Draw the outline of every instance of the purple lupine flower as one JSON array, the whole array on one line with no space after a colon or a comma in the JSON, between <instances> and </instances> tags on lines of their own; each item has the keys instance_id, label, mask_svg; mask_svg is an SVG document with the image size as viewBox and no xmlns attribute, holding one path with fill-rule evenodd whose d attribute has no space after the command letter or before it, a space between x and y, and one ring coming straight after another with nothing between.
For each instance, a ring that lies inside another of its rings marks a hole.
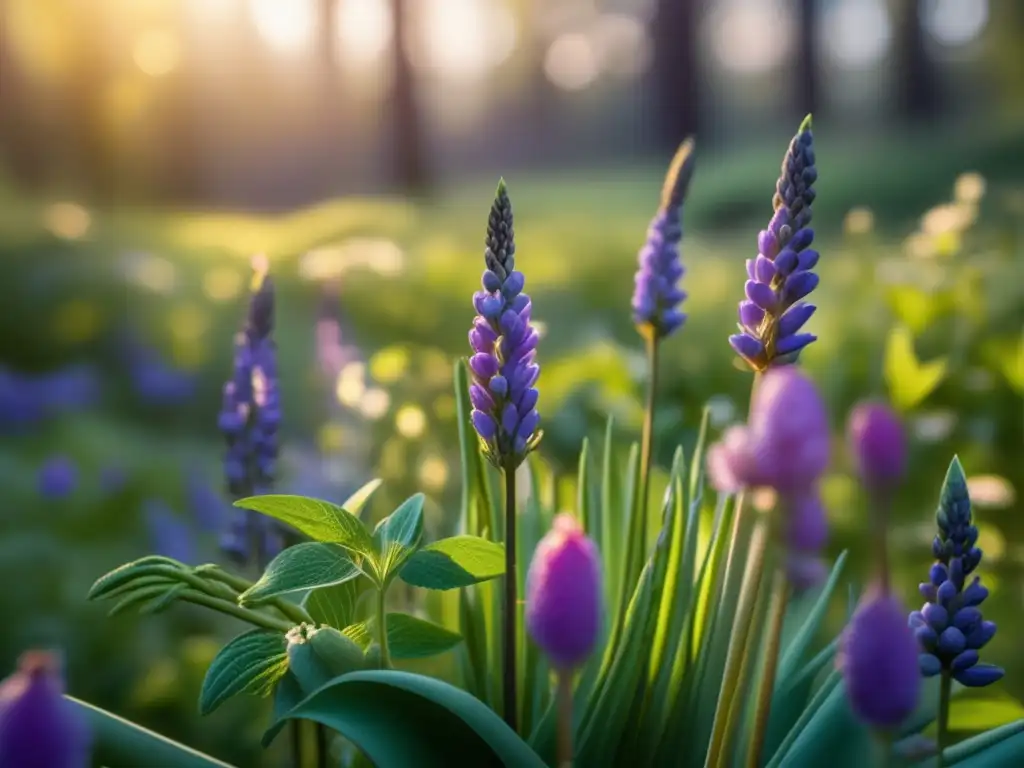
<instances>
[{"instance_id":1,"label":"purple lupine flower","mask_svg":"<svg viewBox=\"0 0 1024 768\"><path fill-rule=\"evenodd\" d=\"M156 554L171 558L186 564L194 564L197 560L195 534L192 528L178 516L174 512L164 501L152 499L143 503L143 514L153 550Z\"/></svg>"},{"instance_id":2,"label":"purple lupine flower","mask_svg":"<svg viewBox=\"0 0 1024 768\"><path fill-rule=\"evenodd\" d=\"M527 628L533 640L559 669L570 670L581 665L592 652L597 639L602 618L602 594L600 560L595 544L587 537L579 523L573 516L563 513L555 517L551 529L538 544L527 575L525 617Z\"/></svg>"},{"instance_id":3,"label":"purple lupine flower","mask_svg":"<svg viewBox=\"0 0 1024 768\"><path fill-rule=\"evenodd\" d=\"M635 277L635 289L632 300L633 320L641 334L655 341L670 335L685 323L685 315L678 308L687 295L677 285L685 272L680 256L679 247L682 237L681 208L694 170L693 140L688 138L678 150L667 175L658 212L648 228L647 239L638 256L639 267Z\"/></svg>"},{"instance_id":4,"label":"purple lupine flower","mask_svg":"<svg viewBox=\"0 0 1024 768\"><path fill-rule=\"evenodd\" d=\"M795 361L801 350L815 340L816 336L800 331L816 309L802 300L818 285L818 275L812 271L819 258L818 252L808 247L813 243L814 233L809 226L815 193L812 186L817 177L811 128L811 118L808 114L792 141L785 156L773 200L774 214L767 228L758 234L758 257L746 261L747 270L746 297L739 305L739 333L730 337L731 347L756 371L764 371L774 363L789 363Z\"/></svg>"},{"instance_id":5,"label":"purple lupine flower","mask_svg":"<svg viewBox=\"0 0 1024 768\"><path fill-rule=\"evenodd\" d=\"M88 408L98 400L100 393L100 380L95 369L86 365L76 365L38 377L32 384L47 415L51 415Z\"/></svg>"},{"instance_id":6,"label":"purple lupine flower","mask_svg":"<svg viewBox=\"0 0 1024 768\"><path fill-rule=\"evenodd\" d=\"M539 443L542 434L539 430L538 391L535 386L540 371L535 358L539 335L531 324L531 300L523 291L526 282L523 274L515 270L515 249L512 208L503 179L499 184L488 222L482 290L474 294L473 301L477 314L468 338L474 353L468 361L473 381L470 390L472 423L484 446L485 455L496 467L503 468L509 463L516 467Z\"/></svg>"},{"instance_id":7,"label":"purple lupine flower","mask_svg":"<svg viewBox=\"0 0 1024 768\"><path fill-rule=\"evenodd\" d=\"M863 598L842 635L837 665L842 671L851 708L862 721L881 730L898 727L916 708L920 694L921 678L918 669L918 644L906 621L906 609L895 596L876 586Z\"/></svg>"},{"instance_id":8,"label":"purple lupine flower","mask_svg":"<svg viewBox=\"0 0 1024 768\"><path fill-rule=\"evenodd\" d=\"M232 376L225 385L218 425L227 443L224 470L228 492L235 498L268 492L274 481L279 446L278 440L281 412L276 346L272 337L274 322L274 286L269 276L263 275L258 287L251 297L247 320L243 331L236 336ZM220 543L227 554L246 560L253 553L262 562L280 547L280 531L276 524L248 511L232 510L231 518ZM252 553L248 541L257 539L258 552Z\"/></svg>"},{"instance_id":9,"label":"purple lupine flower","mask_svg":"<svg viewBox=\"0 0 1024 768\"><path fill-rule=\"evenodd\" d=\"M735 493L745 488L768 487L777 491L779 511L784 520L785 567L792 584L797 589L806 588L820 581L826 569L817 557L827 540L827 516L820 499L819 482L829 463L830 447L828 416L823 400L813 382L795 366L770 369L762 375L753 391L748 424L730 427L719 442L710 447L707 457L707 468L712 483L720 492Z\"/></svg>"},{"instance_id":10,"label":"purple lupine flower","mask_svg":"<svg viewBox=\"0 0 1024 768\"><path fill-rule=\"evenodd\" d=\"M200 467L194 466L186 469L185 490L188 503L194 520L201 530L211 532L218 532L223 529L226 514L229 506L221 494L209 483Z\"/></svg>"},{"instance_id":11,"label":"purple lupine flower","mask_svg":"<svg viewBox=\"0 0 1024 768\"><path fill-rule=\"evenodd\" d=\"M78 483L78 470L76 466L68 457L59 455L47 460L39 470L37 479L39 494L52 499L63 499L73 493Z\"/></svg>"},{"instance_id":12,"label":"purple lupine flower","mask_svg":"<svg viewBox=\"0 0 1024 768\"><path fill-rule=\"evenodd\" d=\"M933 553L936 559L930 570L928 582L920 584L919 589L926 602L921 610L910 612L909 622L923 650L919 658L920 672L928 678L945 671L961 684L971 687L983 687L1002 679L1005 670L997 666L979 663L979 652L994 636L997 628L995 622L983 620L980 607L989 594L976 574L968 584L967 578L979 567L983 552L976 546L979 530L973 525L971 505L965 476L958 458L954 457L947 472L941 493L936 518L939 531L933 542Z\"/></svg>"},{"instance_id":13,"label":"purple lupine flower","mask_svg":"<svg viewBox=\"0 0 1024 768\"><path fill-rule=\"evenodd\" d=\"M138 397L148 404L161 407L171 407L179 405L192 397L196 388L197 380L195 375L170 366L161 356L159 352L145 343L133 332L129 331L120 336L121 353L126 364L132 387Z\"/></svg>"},{"instance_id":14,"label":"purple lupine flower","mask_svg":"<svg viewBox=\"0 0 1024 768\"><path fill-rule=\"evenodd\" d=\"M43 417L45 408L34 387L31 379L17 372L4 368L0 368L0 431L11 433L24 431L36 425Z\"/></svg>"},{"instance_id":15,"label":"purple lupine flower","mask_svg":"<svg viewBox=\"0 0 1024 768\"><path fill-rule=\"evenodd\" d=\"M87 768L91 758L91 737L86 722L63 695L64 689L60 662L54 654L38 651L28 651L20 657L17 671L0 684L0 765L16 768Z\"/></svg>"},{"instance_id":16,"label":"purple lupine flower","mask_svg":"<svg viewBox=\"0 0 1024 768\"><path fill-rule=\"evenodd\" d=\"M900 482L906 469L906 439L898 416L883 402L862 402L852 410L849 417L847 431L850 448L856 460L857 468L865 486L875 494L888 492Z\"/></svg>"}]
</instances>

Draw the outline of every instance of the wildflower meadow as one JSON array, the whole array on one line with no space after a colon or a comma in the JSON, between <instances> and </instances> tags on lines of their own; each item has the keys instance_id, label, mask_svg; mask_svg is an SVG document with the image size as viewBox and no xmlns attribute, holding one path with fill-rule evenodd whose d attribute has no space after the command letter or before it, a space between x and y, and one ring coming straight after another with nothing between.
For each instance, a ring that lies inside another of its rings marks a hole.
<instances>
[{"instance_id":1,"label":"wildflower meadow","mask_svg":"<svg viewBox=\"0 0 1024 768\"><path fill-rule=\"evenodd\" d=\"M760 224L716 241L690 226L706 167L699 140L687 139L668 164L660 196L652 175L628 191L644 212L575 219L503 179L489 198L473 194L447 210L353 201L312 211L254 235L252 222L197 217L147 222L146 230L210 258L180 267L143 252L88 267L112 272L78 296L33 264L12 265L35 279L5 299L50 311L62 348L38 345L22 370L0 370L0 425L19 448L0 465L13 522L2 540L7 650L25 651L0 688L0 767L17 768L256 766L660 766L1010 768L1024 764L1024 671L1019 656L1019 613L1020 502L1024 350L1019 213L968 168L901 245L862 207L847 212L842 237L818 232L816 215L838 175L808 116L772 156L779 173L758 179ZM74 347L125 371L126 391L109 392L101 370L48 365ZM342 226L366 260L341 269L349 253L318 245L324 231ZM407 259L382 232L412 242L433 261ZM215 258L208 237L226 231L236 252ZM124 238L140 223L95 220ZM145 428L99 415L105 401ZM3 332L24 340L39 329L10 323ZM201 289L215 309L202 311L186 298ZM249 265L253 240L276 245ZM57 237L67 259L84 255Z\"/></svg>"}]
</instances>

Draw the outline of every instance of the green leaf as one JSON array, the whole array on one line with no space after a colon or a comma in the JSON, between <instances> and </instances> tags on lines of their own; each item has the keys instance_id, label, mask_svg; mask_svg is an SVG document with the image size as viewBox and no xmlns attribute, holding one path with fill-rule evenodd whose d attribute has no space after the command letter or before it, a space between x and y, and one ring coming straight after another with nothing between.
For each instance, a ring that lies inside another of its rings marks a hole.
<instances>
[{"instance_id":1,"label":"green leaf","mask_svg":"<svg viewBox=\"0 0 1024 768\"><path fill-rule=\"evenodd\" d=\"M233 639L219 651L212 661L204 679L200 696L200 714L205 715L213 711L229 698L243 692L266 693L287 669L287 641L283 634L262 629L253 629Z\"/></svg>"},{"instance_id":2,"label":"green leaf","mask_svg":"<svg viewBox=\"0 0 1024 768\"><path fill-rule=\"evenodd\" d=\"M261 741L261 745L265 750L289 721L282 719L304 699L301 687L294 675L289 670L279 680L274 691L272 716L274 721L272 725L264 734Z\"/></svg>"},{"instance_id":3,"label":"green leaf","mask_svg":"<svg viewBox=\"0 0 1024 768\"><path fill-rule=\"evenodd\" d=\"M373 554L373 543L368 532L357 516L330 502L306 497L290 495L261 495L235 501L235 506L264 514L292 526L317 541L338 544L360 555L368 556Z\"/></svg>"},{"instance_id":4,"label":"green leaf","mask_svg":"<svg viewBox=\"0 0 1024 768\"><path fill-rule=\"evenodd\" d=\"M111 597L114 591L140 579L156 576L173 581L175 572L182 572L187 570L187 566L173 559L161 556L148 556L122 565L97 579L90 589L87 595L87 600L95 600Z\"/></svg>"},{"instance_id":5,"label":"green leaf","mask_svg":"<svg viewBox=\"0 0 1024 768\"><path fill-rule=\"evenodd\" d=\"M233 768L229 764L173 741L81 700L65 695L65 699L73 705L86 721L94 742L92 758L94 763L112 766L160 766L164 768Z\"/></svg>"},{"instance_id":6,"label":"green leaf","mask_svg":"<svg viewBox=\"0 0 1024 768\"><path fill-rule=\"evenodd\" d=\"M350 580L333 586L314 589L307 594L302 603L303 607L317 625L324 624L340 629L356 622L356 605L358 597L367 581Z\"/></svg>"},{"instance_id":7,"label":"green leaf","mask_svg":"<svg viewBox=\"0 0 1024 768\"><path fill-rule=\"evenodd\" d=\"M915 286L903 285L890 288L886 294L887 301L896 318L908 327L912 333L919 334L926 330L931 324L949 308L951 298L948 293L927 292Z\"/></svg>"},{"instance_id":8,"label":"green leaf","mask_svg":"<svg viewBox=\"0 0 1024 768\"><path fill-rule=\"evenodd\" d=\"M848 553L844 550L835 561L828 580L822 588L809 615L786 648L782 652L782 657L779 664L776 689L795 675L798 669L804 662L804 656L819 631L843 570Z\"/></svg>"},{"instance_id":9,"label":"green leaf","mask_svg":"<svg viewBox=\"0 0 1024 768\"><path fill-rule=\"evenodd\" d=\"M874 749L870 731L856 719L849 707L844 686L840 678L818 707L807 707L811 717L792 744L791 748L785 752L781 749L773 757L769 766L828 766L832 768L861 768L872 763ZM777 762L781 753L784 757L784 761Z\"/></svg>"},{"instance_id":10,"label":"green leaf","mask_svg":"<svg viewBox=\"0 0 1024 768\"><path fill-rule=\"evenodd\" d=\"M893 404L898 410L905 412L912 409L924 401L938 386L947 374L948 358L940 358L927 363L921 363L916 356L913 345L913 337L907 326L897 326L890 332L884 355L884 374Z\"/></svg>"},{"instance_id":11,"label":"green leaf","mask_svg":"<svg viewBox=\"0 0 1024 768\"><path fill-rule=\"evenodd\" d=\"M339 545L319 542L305 542L286 548L271 561L259 581L238 597L239 604L257 606L277 596L318 588L338 585L353 579L361 574L360 568L351 558L348 550Z\"/></svg>"},{"instance_id":12,"label":"green leaf","mask_svg":"<svg viewBox=\"0 0 1024 768\"><path fill-rule=\"evenodd\" d=\"M423 547L412 555L400 572L401 579L410 585L437 590L448 590L467 586L501 576L505 571L504 546L479 537L465 535L443 539Z\"/></svg>"},{"instance_id":13,"label":"green leaf","mask_svg":"<svg viewBox=\"0 0 1024 768\"><path fill-rule=\"evenodd\" d=\"M299 704L286 717L312 720L335 730L358 747L378 768L447 768L458 764L482 768L545 768L543 761L488 707L468 693L436 679L402 672L378 670L352 673L336 679Z\"/></svg>"},{"instance_id":14,"label":"green leaf","mask_svg":"<svg viewBox=\"0 0 1024 768\"><path fill-rule=\"evenodd\" d=\"M358 517L369 500L382 484L382 479L373 479L352 494L341 506L345 510L354 516Z\"/></svg>"},{"instance_id":15,"label":"green leaf","mask_svg":"<svg viewBox=\"0 0 1024 768\"><path fill-rule=\"evenodd\" d=\"M1016 346L1016 350L1008 350L1006 355L1001 358L1001 367L1004 375L1011 387L1019 394L1024 395L1024 332L1022 332L1019 342Z\"/></svg>"},{"instance_id":16,"label":"green leaf","mask_svg":"<svg viewBox=\"0 0 1024 768\"><path fill-rule=\"evenodd\" d=\"M377 556L378 580L386 584L398 571L419 546L422 537L423 523L423 508L426 496L419 492L403 502L392 514L380 521L373 533L373 542Z\"/></svg>"},{"instance_id":17,"label":"green leaf","mask_svg":"<svg viewBox=\"0 0 1024 768\"><path fill-rule=\"evenodd\" d=\"M958 765L964 768L1005 768L1012 765L1020 765L1020 759L1024 752L1024 718L978 735L944 750L947 765Z\"/></svg>"},{"instance_id":18,"label":"green leaf","mask_svg":"<svg viewBox=\"0 0 1024 768\"><path fill-rule=\"evenodd\" d=\"M462 637L458 634L431 622L400 612L387 613L387 627L388 645L391 657L396 660L425 658L437 655L452 649L462 641ZM376 617L367 620L345 628L342 633L365 649L377 638Z\"/></svg>"}]
</instances>

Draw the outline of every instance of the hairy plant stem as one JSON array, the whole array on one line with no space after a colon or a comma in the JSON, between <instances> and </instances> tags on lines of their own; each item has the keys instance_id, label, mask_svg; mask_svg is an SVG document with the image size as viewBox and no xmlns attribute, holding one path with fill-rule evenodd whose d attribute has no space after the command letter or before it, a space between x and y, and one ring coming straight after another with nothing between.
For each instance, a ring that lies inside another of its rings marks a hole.
<instances>
[{"instance_id":1,"label":"hairy plant stem","mask_svg":"<svg viewBox=\"0 0 1024 768\"><path fill-rule=\"evenodd\" d=\"M506 459L504 467L505 499L505 561L503 619L503 659L502 663L504 720L514 732L518 732L517 725L517 643L518 631L517 626L518 596L516 546L516 487L515 483L516 467L514 460Z\"/></svg>"},{"instance_id":2,"label":"hairy plant stem","mask_svg":"<svg viewBox=\"0 0 1024 768\"><path fill-rule=\"evenodd\" d=\"M952 678L949 670L943 670L941 674L939 707L938 711L937 740L938 751L937 760L937 768L945 768L945 757L944 753L948 740L948 726Z\"/></svg>"},{"instance_id":3,"label":"hairy plant stem","mask_svg":"<svg viewBox=\"0 0 1024 768\"><path fill-rule=\"evenodd\" d=\"M378 641L380 648L380 664L382 669L391 669L391 663L387 634L386 611L386 596L387 592L385 584L378 585L378 591L376 609L376 622L378 630Z\"/></svg>"},{"instance_id":4,"label":"hairy plant stem","mask_svg":"<svg viewBox=\"0 0 1024 768\"><path fill-rule=\"evenodd\" d=\"M879 577L880 585L884 593L888 593L890 589L890 570L888 554L888 544L887 523L890 493L879 493L873 500L873 506L875 510L875 519L874 523L876 539L875 544L877 552Z\"/></svg>"},{"instance_id":5,"label":"hairy plant stem","mask_svg":"<svg viewBox=\"0 0 1024 768\"><path fill-rule=\"evenodd\" d=\"M291 623L260 612L239 606L222 598L214 597L208 594L191 590L187 590L180 595L182 600L206 607L211 609L240 619L256 626L284 633L288 632L292 627Z\"/></svg>"},{"instance_id":6,"label":"hairy plant stem","mask_svg":"<svg viewBox=\"0 0 1024 768\"><path fill-rule=\"evenodd\" d=\"M748 652L749 636L756 604L757 587L763 577L764 563L768 539L767 520L757 519L750 543L733 633L729 642L725 669L716 707L713 727L705 762L706 768L722 768L730 763L730 735L727 728L728 712L731 702L744 693L739 689L740 675L744 655ZM744 514L753 512L744 508L745 493L736 499L736 517L733 529L733 538L738 535Z\"/></svg>"},{"instance_id":7,"label":"hairy plant stem","mask_svg":"<svg viewBox=\"0 0 1024 768\"><path fill-rule=\"evenodd\" d=\"M765 648L764 666L760 680L754 718L754 728L746 761L747 768L758 768L761 763L761 757L769 721L780 652L782 630L786 611L789 588L788 580L781 566L776 564L773 580L767 644Z\"/></svg>"},{"instance_id":8,"label":"hairy plant stem","mask_svg":"<svg viewBox=\"0 0 1024 768\"><path fill-rule=\"evenodd\" d=\"M557 762L558 768L572 768L573 762L573 697L572 682L573 674L572 670L558 670L557 677L557 688L556 692L558 712L557 741L558 745Z\"/></svg>"}]
</instances>

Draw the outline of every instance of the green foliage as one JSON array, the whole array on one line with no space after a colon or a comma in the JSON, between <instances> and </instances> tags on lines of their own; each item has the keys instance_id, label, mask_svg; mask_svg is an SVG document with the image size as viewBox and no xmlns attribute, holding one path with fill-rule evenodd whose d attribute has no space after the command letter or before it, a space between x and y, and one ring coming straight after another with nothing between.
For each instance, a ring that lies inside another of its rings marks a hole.
<instances>
[{"instance_id":1,"label":"green foliage","mask_svg":"<svg viewBox=\"0 0 1024 768\"><path fill-rule=\"evenodd\" d=\"M257 583L240 595L238 600L241 605L258 605L272 597L342 584L360 575L360 568L350 557L347 550L340 545L317 542L308 542L289 547L272 560Z\"/></svg>"},{"instance_id":2,"label":"green foliage","mask_svg":"<svg viewBox=\"0 0 1024 768\"><path fill-rule=\"evenodd\" d=\"M374 550L373 541L360 519L342 507L326 501L291 495L264 495L242 499L235 502L235 506L264 514L292 526L316 541L337 544L349 550L356 556L373 558Z\"/></svg>"},{"instance_id":3,"label":"green foliage","mask_svg":"<svg viewBox=\"0 0 1024 768\"><path fill-rule=\"evenodd\" d=\"M891 331L886 345L884 359L884 373L893 405L901 411L909 411L922 402L934 391L946 376L948 362L945 358L937 359L927 363L921 363L914 352L912 335L908 327L898 326Z\"/></svg>"},{"instance_id":4,"label":"green foliage","mask_svg":"<svg viewBox=\"0 0 1024 768\"><path fill-rule=\"evenodd\" d=\"M543 768L544 764L491 709L464 691L428 677L393 671L368 671L355 673L338 678L295 707L286 717L308 719L336 730L357 746L377 766L421 766L425 768L444 768L456 764L489 767Z\"/></svg>"},{"instance_id":5,"label":"green foliage","mask_svg":"<svg viewBox=\"0 0 1024 768\"><path fill-rule=\"evenodd\" d=\"M381 521L373 532L373 542L375 554L376 574L380 583L387 585L398 573L407 560L415 553L421 542L423 523L423 508L425 497L421 494L417 494L404 502L390 515Z\"/></svg>"},{"instance_id":6,"label":"green foliage","mask_svg":"<svg viewBox=\"0 0 1024 768\"><path fill-rule=\"evenodd\" d=\"M503 575L505 567L504 558L504 548L500 545L479 537L469 536L457 536L437 541L425 546L411 556L400 572L401 579L410 585L437 590L449 590L468 586Z\"/></svg>"},{"instance_id":7,"label":"green foliage","mask_svg":"<svg viewBox=\"0 0 1024 768\"><path fill-rule=\"evenodd\" d=\"M387 614L387 633L388 645L393 659L416 659L434 656L454 648L462 639L461 635L431 622L403 613L392 612ZM372 617L362 622L345 628L343 633L367 651L377 634L376 617Z\"/></svg>"},{"instance_id":8,"label":"green foliage","mask_svg":"<svg viewBox=\"0 0 1024 768\"><path fill-rule=\"evenodd\" d=\"M238 636L224 646L214 659L207 672L200 697L199 709L202 714L208 714L237 693L248 692L264 695L271 691L277 681L288 668L287 644L283 634L260 629L253 629Z\"/></svg>"}]
</instances>

